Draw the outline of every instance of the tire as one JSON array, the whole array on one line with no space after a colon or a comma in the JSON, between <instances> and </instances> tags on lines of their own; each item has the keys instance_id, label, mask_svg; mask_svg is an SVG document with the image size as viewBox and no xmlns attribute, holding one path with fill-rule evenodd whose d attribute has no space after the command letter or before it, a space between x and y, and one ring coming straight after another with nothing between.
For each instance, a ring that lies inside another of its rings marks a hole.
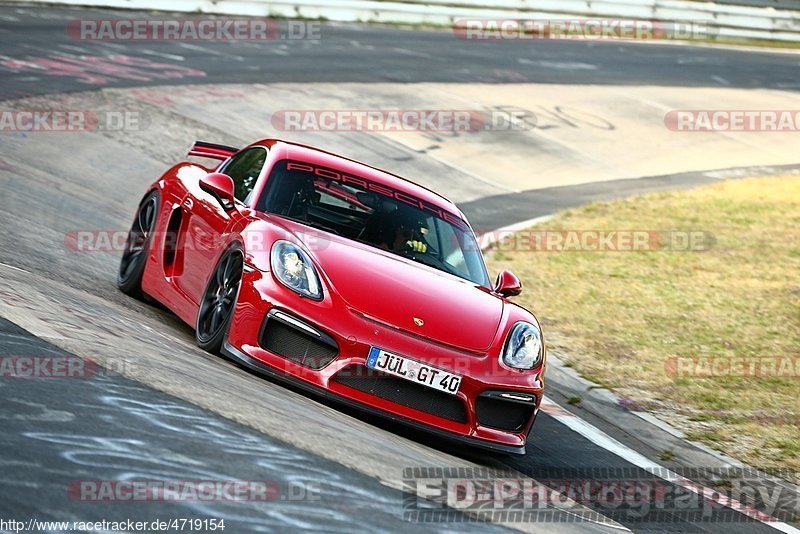
<instances>
[{"instance_id":1,"label":"tire","mask_svg":"<svg viewBox=\"0 0 800 534\"><path fill-rule=\"evenodd\" d=\"M128 236L118 272L117 281L118 288L127 295L137 298L143 298L141 283L147 262L147 258L152 242L154 230L156 226L158 212L160 205L160 199L157 191L153 191L144 197L139 206Z\"/></svg>"},{"instance_id":2,"label":"tire","mask_svg":"<svg viewBox=\"0 0 800 534\"><path fill-rule=\"evenodd\" d=\"M210 278L201 300L196 322L195 333L196 342L199 347L211 353L218 353L226 336L234 313L243 271L243 257L242 250L236 245L226 250L217 264Z\"/></svg>"}]
</instances>

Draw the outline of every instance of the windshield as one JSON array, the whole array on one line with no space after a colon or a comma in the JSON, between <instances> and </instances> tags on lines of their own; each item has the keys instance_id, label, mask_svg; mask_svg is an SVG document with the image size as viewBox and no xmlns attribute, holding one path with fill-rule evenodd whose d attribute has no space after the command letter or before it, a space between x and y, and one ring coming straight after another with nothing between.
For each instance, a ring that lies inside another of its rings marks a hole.
<instances>
[{"instance_id":1,"label":"windshield","mask_svg":"<svg viewBox=\"0 0 800 534\"><path fill-rule=\"evenodd\" d=\"M462 219L440 208L378 183L306 163L285 160L276 163L270 174L266 189L257 206L259 210L304 223L310 226L383 249L457 276L482 286L489 287L488 275L477 243L472 232Z\"/></svg>"}]
</instances>

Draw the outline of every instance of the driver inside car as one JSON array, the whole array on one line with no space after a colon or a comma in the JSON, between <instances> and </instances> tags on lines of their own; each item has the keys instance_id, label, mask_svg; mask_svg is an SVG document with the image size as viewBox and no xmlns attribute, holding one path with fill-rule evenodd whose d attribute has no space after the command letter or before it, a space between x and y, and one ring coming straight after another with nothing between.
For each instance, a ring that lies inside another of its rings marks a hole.
<instances>
[{"instance_id":1,"label":"driver inside car","mask_svg":"<svg viewBox=\"0 0 800 534\"><path fill-rule=\"evenodd\" d=\"M398 252L407 251L422 253L426 253L428 249L428 245L425 240L425 236L428 231L426 221L410 211L400 208L389 214L389 221L384 227L381 233L381 241L377 244L382 248Z\"/></svg>"}]
</instances>

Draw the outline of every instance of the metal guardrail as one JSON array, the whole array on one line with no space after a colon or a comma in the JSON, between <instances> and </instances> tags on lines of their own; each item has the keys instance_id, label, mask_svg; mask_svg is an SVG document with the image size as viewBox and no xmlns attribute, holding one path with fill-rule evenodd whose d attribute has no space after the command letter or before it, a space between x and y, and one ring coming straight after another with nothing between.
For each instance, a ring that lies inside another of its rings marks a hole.
<instances>
[{"instance_id":1,"label":"metal guardrail","mask_svg":"<svg viewBox=\"0 0 800 534\"><path fill-rule=\"evenodd\" d=\"M800 10L800 0L715 0L716 3L721 4L738 5L748 7L760 7L777 9L796 10L796 11Z\"/></svg>"},{"instance_id":2,"label":"metal guardrail","mask_svg":"<svg viewBox=\"0 0 800 534\"><path fill-rule=\"evenodd\" d=\"M454 21L462 19L545 19L588 18L653 20L707 26L709 36L726 39L750 39L792 42L800 42L800 0L717 0L713 1L689 0L27 0L33 3L62 4L86 6L237 15L295 17L341 21L360 21L451 26Z\"/></svg>"}]
</instances>

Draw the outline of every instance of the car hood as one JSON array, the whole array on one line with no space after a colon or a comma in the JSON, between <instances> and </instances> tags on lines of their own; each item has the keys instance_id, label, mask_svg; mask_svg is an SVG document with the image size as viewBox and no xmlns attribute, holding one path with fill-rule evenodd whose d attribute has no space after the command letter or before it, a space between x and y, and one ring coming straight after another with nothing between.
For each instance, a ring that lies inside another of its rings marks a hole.
<instances>
[{"instance_id":1,"label":"car hood","mask_svg":"<svg viewBox=\"0 0 800 534\"><path fill-rule=\"evenodd\" d=\"M323 232L317 232L299 224L281 220L281 225L302 239L338 295L353 309L377 321L433 341L475 352L486 351L492 344L503 314L504 301L476 284L413 262L392 253ZM423 324L418 326L416 319L421 320Z\"/></svg>"}]
</instances>

